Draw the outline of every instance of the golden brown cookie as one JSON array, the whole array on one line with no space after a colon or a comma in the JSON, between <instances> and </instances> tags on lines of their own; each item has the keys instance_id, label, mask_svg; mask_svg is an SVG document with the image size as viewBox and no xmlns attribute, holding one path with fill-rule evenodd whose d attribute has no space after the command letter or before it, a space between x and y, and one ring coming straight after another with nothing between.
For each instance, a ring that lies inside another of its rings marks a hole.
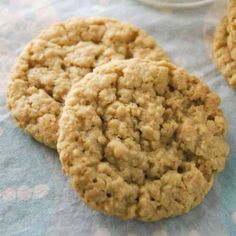
<instances>
[{"instance_id":1,"label":"golden brown cookie","mask_svg":"<svg viewBox=\"0 0 236 236\"><path fill-rule=\"evenodd\" d=\"M74 19L55 25L44 31L36 38L31 41L21 54L13 70L11 81L8 92L8 105L18 126L22 128L36 139L41 142L51 147L56 148L58 125L58 121L65 98L72 84L79 80L85 75L97 66L105 63L111 60L133 58L146 58L159 61L158 60L167 58L164 52L155 42L153 38L149 36L143 31L131 25L107 18L90 18L86 19Z\"/></svg>"},{"instance_id":2,"label":"golden brown cookie","mask_svg":"<svg viewBox=\"0 0 236 236\"><path fill-rule=\"evenodd\" d=\"M227 16L228 20L227 29L228 35L227 40L227 44L229 48L231 56L234 61L236 61L236 0L230 0L228 6L228 12Z\"/></svg>"},{"instance_id":3,"label":"golden brown cookie","mask_svg":"<svg viewBox=\"0 0 236 236\"><path fill-rule=\"evenodd\" d=\"M228 38L229 34L227 30L228 22L228 18L224 17L221 22L219 26L217 28L214 35L213 48L213 53L215 61L219 69L225 77L229 84L235 88L236 90L236 61L232 58L230 49L227 43L229 41Z\"/></svg>"},{"instance_id":4,"label":"golden brown cookie","mask_svg":"<svg viewBox=\"0 0 236 236\"><path fill-rule=\"evenodd\" d=\"M71 178L72 185L83 201L93 208L110 215L115 215L125 219L136 218L145 221L153 221L186 213L191 209L201 203L211 187L215 174L223 170L229 149L224 137L227 131L227 123L220 108L220 98L204 84L194 76L168 62L155 62L147 60L132 59L127 60L111 62L99 67L72 86L67 98L59 123L58 149L63 169Z\"/></svg>"}]
</instances>

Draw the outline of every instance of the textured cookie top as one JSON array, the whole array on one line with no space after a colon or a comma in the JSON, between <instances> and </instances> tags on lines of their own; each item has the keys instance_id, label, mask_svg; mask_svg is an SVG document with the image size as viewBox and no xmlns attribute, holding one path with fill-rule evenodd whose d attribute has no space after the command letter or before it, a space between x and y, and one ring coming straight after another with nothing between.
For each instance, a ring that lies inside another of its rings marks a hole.
<instances>
[{"instance_id":1,"label":"textured cookie top","mask_svg":"<svg viewBox=\"0 0 236 236\"><path fill-rule=\"evenodd\" d=\"M228 12L227 19L228 17L227 31L228 33L227 44L230 51L231 56L234 61L236 61L236 0L229 0L228 8Z\"/></svg>"},{"instance_id":2,"label":"textured cookie top","mask_svg":"<svg viewBox=\"0 0 236 236\"><path fill-rule=\"evenodd\" d=\"M228 146L224 138L227 128L227 124L222 112L218 107L220 103L220 98L195 77L167 62L152 62L147 60L131 59L131 60L112 62L97 68L73 86L67 97L59 124L60 128L58 143L58 149L64 171L71 176L73 187L87 204L107 214L115 215L127 219L136 218L146 221L151 221L185 213L201 202L211 186L214 174L223 169L228 151Z\"/></svg>"},{"instance_id":3,"label":"textured cookie top","mask_svg":"<svg viewBox=\"0 0 236 236\"><path fill-rule=\"evenodd\" d=\"M228 18L224 17L219 25L216 29L214 36L213 43L213 53L215 61L218 67L230 85L236 89L236 61L232 58L232 54L228 45L229 39L229 33L227 30L228 22Z\"/></svg>"},{"instance_id":4,"label":"textured cookie top","mask_svg":"<svg viewBox=\"0 0 236 236\"><path fill-rule=\"evenodd\" d=\"M90 18L88 19L73 19L63 23L57 24L44 31L36 38L31 41L21 54L12 73L12 80L8 92L8 105L19 127L23 128L39 141L44 143L49 146L56 147L57 137L58 123L57 123L65 97L69 90L71 85L82 78L86 74L91 71L97 66L114 59L141 58L146 58L154 60L166 59L166 55L156 44L154 40L143 31L131 25L107 18Z\"/></svg>"}]
</instances>

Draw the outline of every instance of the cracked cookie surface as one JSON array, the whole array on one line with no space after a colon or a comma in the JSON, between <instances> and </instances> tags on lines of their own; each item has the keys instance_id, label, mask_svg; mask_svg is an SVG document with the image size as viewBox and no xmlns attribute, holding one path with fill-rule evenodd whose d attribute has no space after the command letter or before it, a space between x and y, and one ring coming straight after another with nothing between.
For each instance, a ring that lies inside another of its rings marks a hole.
<instances>
[{"instance_id":1,"label":"cracked cookie surface","mask_svg":"<svg viewBox=\"0 0 236 236\"><path fill-rule=\"evenodd\" d=\"M236 0L230 0L228 6L228 12L227 17L228 21L227 28L228 35L227 40L227 44L230 51L231 56L234 61L236 61Z\"/></svg>"},{"instance_id":2,"label":"cracked cookie surface","mask_svg":"<svg viewBox=\"0 0 236 236\"><path fill-rule=\"evenodd\" d=\"M71 178L72 185L83 201L93 208L110 215L115 215L125 219L135 218L145 221L153 221L186 213L201 202L212 186L214 175L223 169L229 148L225 140L225 135L227 131L227 123L221 110L219 97L204 84L194 76L168 62L153 62L148 60L133 59L111 62L98 68L73 85L67 97L59 123L58 149L63 169Z\"/></svg>"},{"instance_id":3,"label":"cracked cookie surface","mask_svg":"<svg viewBox=\"0 0 236 236\"><path fill-rule=\"evenodd\" d=\"M31 41L21 54L12 72L11 81L8 91L8 106L18 126L22 128L36 139L41 142L51 147L56 148L58 125L58 121L65 98L72 84L76 82L97 66L106 63L111 60L133 58L145 58L153 60L158 60L167 58L164 52L155 42L153 38L149 36L143 31L131 25L107 18L90 18L86 19L74 19L58 24L52 26L44 31L36 38Z\"/></svg>"},{"instance_id":4,"label":"cracked cookie surface","mask_svg":"<svg viewBox=\"0 0 236 236\"><path fill-rule=\"evenodd\" d=\"M232 55L228 44L229 38L229 33L227 29L228 23L228 18L224 17L219 25L216 29L214 36L213 43L213 55L216 63L219 69L222 73L228 82L232 87L236 89L236 62L232 57Z\"/></svg>"}]
</instances>

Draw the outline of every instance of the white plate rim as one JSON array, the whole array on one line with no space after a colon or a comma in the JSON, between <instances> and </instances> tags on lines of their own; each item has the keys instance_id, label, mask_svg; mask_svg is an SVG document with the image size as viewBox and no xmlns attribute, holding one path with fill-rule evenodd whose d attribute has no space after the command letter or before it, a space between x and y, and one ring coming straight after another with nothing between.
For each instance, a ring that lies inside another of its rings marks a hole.
<instances>
[{"instance_id":1,"label":"white plate rim","mask_svg":"<svg viewBox=\"0 0 236 236\"><path fill-rule=\"evenodd\" d=\"M156 0L139 0L139 1L155 7L164 7L181 8L188 8L200 6L214 2L214 0L204 0L196 2L188 3L175 3L177 2L170 3L166 3L162 1Z\"/></svg>"}]
</instances>

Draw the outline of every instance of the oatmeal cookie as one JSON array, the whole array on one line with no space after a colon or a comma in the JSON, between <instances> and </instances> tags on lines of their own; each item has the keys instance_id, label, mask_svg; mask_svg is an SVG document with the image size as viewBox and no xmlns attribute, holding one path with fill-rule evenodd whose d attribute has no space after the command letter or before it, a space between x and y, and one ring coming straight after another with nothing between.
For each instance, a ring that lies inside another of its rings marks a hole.
<instances>
[{"instance_id":1,"label":"oatmeal cookie","mask_svg":"<svg viewBox=\"0 0 236 236\"><path fill-rule=\"evenodd\" d=\"M149 36L143 31L132 25L120 22L116 20L107 18L89 18L87 19L74 19L55 25L44 31L36 38L31 41L21 54L13 70L8 91L8 106L18 126L22 128L40 142L54 148L56 147L58 126L58 121L65 98L72 84L78 81L85 75L90 72L97 66L108 62L112 60L132 58L146 58L157 61L168 57L166 55L155 42L153 38Z\"/></svg>"},{"instance_id":2,"label":"oatmeal cookie","mask_svg":"<svg viewBox=\"0 0 236 236\"><path fill-rule=\"evenodd\" d=\"M228 12L227 16L228 20L227 29L228 35L227 40L227 44L229 48L231 56L234 61L236 61L236 0L230 0L228 6Z\"/></svg>"},{"instance_id":3,"label":"oatmeal cookie","mask_svg":"<svg viewBox=\"0 0 236 236\"><path fill-rule=\"evenodd\" d=\"M134 218L145 221L154 221L178 215L185 213L202 202L212 185L215 174L223 170L229 149L224 137L227 131L227 123L220 107L220 98L203 83L194 76L166 61L157 62L138 59L131 59L111 62L99 67L72 86L67 98L59 123L58 149L64 172L71 177L72 186L84 202L93 208L110 215L115 215L125 219L130 219Z\"/></svg>"},{"instance_id":4,"label":"oatmeal cookie","mask_svg":"<svg viewBox=\"0 0 236 236\"><path fill-rule=\"evenodd\" d=\"M221 22L219 26L217 28L214 36L213 47L213 53L215 61L219 69L225 77L229 84L236 89L236 61L232 58L232 54L229 47L227 42L231 40L228 40L228 38L229 34L227 30L228 22L228 18L224 17Z\"/></svg>"}]
</instances>

